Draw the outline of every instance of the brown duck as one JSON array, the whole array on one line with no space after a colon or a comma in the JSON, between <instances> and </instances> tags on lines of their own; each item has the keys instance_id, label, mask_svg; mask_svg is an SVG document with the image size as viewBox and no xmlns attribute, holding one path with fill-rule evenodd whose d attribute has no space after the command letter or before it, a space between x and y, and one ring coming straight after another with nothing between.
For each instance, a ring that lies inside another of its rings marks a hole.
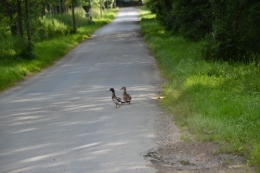
<instances>
[{"instance_id":1,"label":"brown duck","mask_svg":"<svg viewBox=\"0 0 260 173\"><path fill-rule=\"evenodd\" d=\"M127 93L126 92L126 87L123 87L119 90L124 90L123 93L123 99L125 102L126 103L130 104L131 100L131 96Z\"/></svg>"}]
</instances>

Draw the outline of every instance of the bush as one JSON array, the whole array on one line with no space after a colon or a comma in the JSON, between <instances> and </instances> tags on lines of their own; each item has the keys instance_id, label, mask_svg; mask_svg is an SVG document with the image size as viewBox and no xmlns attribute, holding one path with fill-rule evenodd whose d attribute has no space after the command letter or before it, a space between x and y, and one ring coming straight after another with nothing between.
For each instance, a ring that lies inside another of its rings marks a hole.
<instances>
[{"instance_id":1,"label":"bush","mask_svg":"<svg viewBox=\"0 0 260 173\"><path fill-rule=\"evenodd\" d=\"M152 12L156 13L158 21L169 30L170 30L174 33L178 34L182 34L186 38L192 40L199 40L203 38L207 34L211 31L211 25L212 15L210 11L210 2L207 0L199 0L171 1L163 0L165 1L152 0L147 3Z\"/></svg>"},{"instance_id":2,"label":"bush","mask_svg":"<svg viewBox=\"0 0 260 173\"><path fill-rule=\"evenodd\" d=\"M67 35L73 33L72 17L71 12L69 14L46 16L38 21L35 21L35 25L34 23L35 28L33 33L34 33L33 37L35 42L61 36ZM83 15L85 15L84 10L80 8L76 8L75 11L75 15L76 27L80 27L85 26L89 24L87 18Z\"/></svg>"},{"instance_id":3,"label":"bush","mask_svg":"<svg viewBox=\"0 0 260 173\"><path fill-rule=\"evenodd\" d=\"M260 29L260 2L257 0L237 1L231 0L176 0L172 1L168 0L149 0L147 5L156 15L157 20L164 26L174 34L179 34L183 36L187 39L197 41L204 40L205 46L203 50L204 56L207 59L212 59L230 61L243 61L247 62L260 60Z\"/></svg>"},{"instance_id":4,"label":"bush","mask_svg":"<svg viewBox=\"0 0 260 173\"><path fill-rule=\"evenodd\" d=\"M259 47L260 43L260 6L260 2L249 1L237 2L232 0L219 2L218 0L212 0L212 12L214 12L215 18L212 23L212 29L211 33L207 35L205 40L207 43L206 49L204 57L209 58L225 60L230 61L247 61L256 60L258 56L255 55L260 53Z\"/></svg>"}]
</instances>

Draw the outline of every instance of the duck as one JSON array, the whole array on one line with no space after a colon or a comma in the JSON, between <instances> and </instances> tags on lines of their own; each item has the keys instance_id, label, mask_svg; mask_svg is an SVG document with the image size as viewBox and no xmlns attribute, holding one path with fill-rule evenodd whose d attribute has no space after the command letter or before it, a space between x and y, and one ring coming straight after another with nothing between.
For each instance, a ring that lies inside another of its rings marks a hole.
<instances>
[{"instance_id":1,"label":"duck","mask_svg":"<svg viewBox=\"0 0 260 173\"><path fill-rule=\"evenodd\" d=\"M121 98L120 98L115 95L115 91L114 88L110 88L109 92L110 90L112 93L112 100L115 105L116 105L116 109L118 105L118 108L120 108L120 106L122 103L126 103L124 102L123 102Z\"/></svg>"},{"instance_id":2,"label":"duck","mask_svg":"<svg viewBox=\"0 0 260 173\"><path fill-rule=\"evenodd\" d=\"M130 104L131 100L131 96L127 93L126 92L126 87L123 87L119 90L124 90L123 93L123 99L125 102L126 103Z\"/></svg>"}]
</instances>

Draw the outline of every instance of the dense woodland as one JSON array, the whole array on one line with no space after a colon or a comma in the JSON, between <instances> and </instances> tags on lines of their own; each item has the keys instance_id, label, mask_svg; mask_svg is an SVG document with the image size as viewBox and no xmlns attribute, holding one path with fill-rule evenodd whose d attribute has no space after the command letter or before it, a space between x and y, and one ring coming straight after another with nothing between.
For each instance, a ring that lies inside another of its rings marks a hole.
<instances>
[{"instance_id":1,"label":"dense woodland","mask_svg":"<svg viewBox=\"0 0 260 173\"><path fill-rule=\"evenodd\" d=\"M152 12L155 13L159 22L174 34L179 34L190 40L197 41L204 40L203 52L204 58L211 59L234 61L246 61L259 60L260 46L260 0L148 0L148 5Z\"/></svg>"},{"instance_id":2,"label":"dense woodland","mask_svg":"<svg viewBox=\"0 0 260 173\"><path fill-rule=\"evenodd\" d=\"M1 0L0 3L0 60L12 57L16 57L28 59L33 58L33 43L56 37L71 34L76 32L77 27L87 24L88 20L85 16L88 10L89 5L92 7L99 8L103 10L108 9L113 7L114 0L45 0ZM78 12L72 15L77 7Z\"/></svg>"},{"instance_id":3,"label":"dense woodland","mask_svg":"<svg viewBox=\"0 0 260 173\"><path fill-rule=\"evenodd\" d=\"M146 3L153 13L155 13L159 22L174 34L182 35L187 39L194 41L203 41L204 45L202 50L203 56L207 59L212 59L234 61L259 61L260 45L260 0L145 0ZM39 41L62 35L74 33L81 22L75 22L73 27L73 20L68 20L68 16L64 17L76 7L85 7L86 10L89 5L98 7L102 5L102 9L113 7L114 3L120 1L108 0L16 0L1 0L0 5L0 58L7 58L10 56L16 56L29 58L33 56L33 42Z\"/></svg>"}]
</instances>

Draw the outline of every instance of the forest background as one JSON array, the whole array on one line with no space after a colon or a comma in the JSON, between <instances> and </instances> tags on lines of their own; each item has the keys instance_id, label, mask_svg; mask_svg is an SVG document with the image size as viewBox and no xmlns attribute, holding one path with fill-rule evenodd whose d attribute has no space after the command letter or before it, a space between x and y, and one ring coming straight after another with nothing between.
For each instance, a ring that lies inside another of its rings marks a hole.
<instances>
[{"instance_id":1,"label":"forest background","mask_svg":"<svg viewBox=\"0 0 260 173\"><path fill-rule=\"evenodd\" d=\"M79 43L90 36L95 30L111 21L115 17L117 9L114 5L114 0L40 0L1 0L0 3L0 91L16 84L16 83L50 65L56 60L60 58ZM88 9L91 5L91 10Z\"/></svg>"},{"instance_id":2,"label":"forest background","mask_svg":"<svg viewBox=\"0 0 260 173\"><path fill-rule=\"evenodd\" d=\"M1 0L0 5L0 59L6 59L14 56L26 59L33 58L33 44L42 41L56 37L63 36L75 33L77 28L91 24L87 19L93 15L94 18L102 17L102 11L106 10L107 11L113 7L114 0L43 0ZM91 14L89 12L90 6L92 7ZM100 12L97 10L100 8Z\"/></svg>"},{"instance_id":3,"label":"forest background","mask_svg":"<svg viewBox=\"0 0 260 173\"><path fill-rule=\"evenodd\" d=\"M219 152L240 154L246 156L249 165L260 167L260 67L259 63L260 57L260 0L147 0L143 2L149 10L142 8L141 21L142 33L151 50L154 54L162 73L167 80L163 87L163 93L162 106L174 116L175 121L180 128L187 129L201 141L213 141L220 144ZM48 66L64 55L83 40L87 38L98 28L110 22L114 17L118 9L114 8L115 0L91 0L92 20L87 12L90 0L0 0L0 91L14 85L18 82ZM181 139L190 140L185 135Z\"/></svg>"}]
</instances>

